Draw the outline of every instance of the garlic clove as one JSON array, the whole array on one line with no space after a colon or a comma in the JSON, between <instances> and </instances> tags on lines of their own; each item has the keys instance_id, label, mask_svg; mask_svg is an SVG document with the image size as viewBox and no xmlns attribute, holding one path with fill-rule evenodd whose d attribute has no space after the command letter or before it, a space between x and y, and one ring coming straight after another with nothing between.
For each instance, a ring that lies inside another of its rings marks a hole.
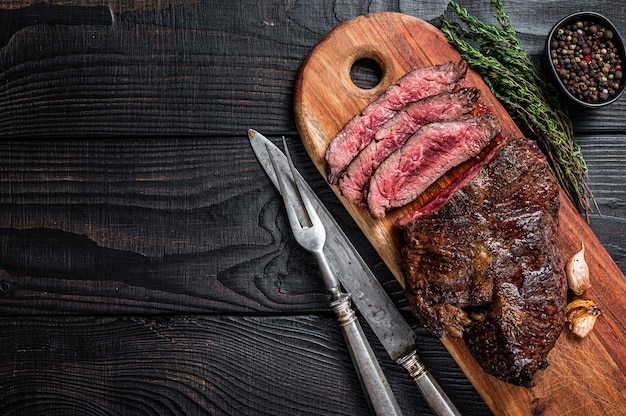
<instances>
[{"instance_id":1,"label":"garlic clove","mask_svg":"<svg viewBox=\"0 0 626 416\"><path fill-rule=\"evenodd\" d=\"M582 295L585 291L591 287L591 285L588 266L585 259L585 246L582 242L582 247L580 251L573 255L567 263L565 269L569 287L575 295Z\"/></svg>"},{"instance_id":2,"label":"garlic clove","mask_svg":"<svg viewBox=\"0 0 626 416\"><path fill-rule=\"evenodd\" d=\"M574 334L580 338L584 338L590 333L594 326L596 319L601 313L600 309L595 304L593 301L584 299L577 299L566 305L566 320L568 323L569 328Z\"/></svg>"}]
</instances>

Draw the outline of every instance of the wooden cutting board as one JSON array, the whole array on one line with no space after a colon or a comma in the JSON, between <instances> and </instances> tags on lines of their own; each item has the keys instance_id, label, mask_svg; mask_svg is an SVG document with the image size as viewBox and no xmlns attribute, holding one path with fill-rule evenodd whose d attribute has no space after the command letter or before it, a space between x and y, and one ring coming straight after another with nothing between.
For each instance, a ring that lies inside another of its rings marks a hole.
<instances>
[{"instance_id":1,"label":"wooden cutting board","mask_svg":"<svg viewBox=\"0 0 626 416\"><path fill-rule=\"evenodd\" d=\"M560 248L565 261L578 250L584 241L593 286L584 296L594 300L602 312L591 335L581 341L565 330L549 356L549 367L535 375L536 386L532 388L517 387L500 381L484 372L469 353L463 342L447 337L441 340L494 413L498 415L623 415L626 410L626 279L568 198L561 191L560 232ZM444 34L428 23L407 15L383 12L361 16L340 25L324 37L305 60L297 79L294 102L297 126L306 149L321 174L327 176L324 155L328 144L347 122L377 97L390 85L411 69L461 59L455 49L448 44ZM366 210L350 203L342 197L337 186L331 187L399 281L403 284L399 251L399 233L393 222L397 215L391 214L381 221L373 219ZM470 70L465 82L482 90L481 101L492 107L503 128L503 136L522 136L521 132L501 105L493 96L479 75ZM382 81L372 89L358 88L352 80L350 72L354 63L363 58L374 59L382 68Z\"/></svg>"}]
</instances>

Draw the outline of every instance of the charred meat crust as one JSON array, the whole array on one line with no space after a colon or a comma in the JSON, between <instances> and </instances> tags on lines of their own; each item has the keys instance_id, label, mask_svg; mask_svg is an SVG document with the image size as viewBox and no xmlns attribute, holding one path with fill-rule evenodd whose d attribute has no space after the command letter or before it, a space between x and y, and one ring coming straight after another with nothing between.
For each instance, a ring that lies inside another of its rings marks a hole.
<instances>
[{"instance_id":1,"label":"charred meat crust","mask_svg":"<svg viewBox=\"0 0 626 416\"><path fill-rule=\"evenodd\" d=\"M563 329L567 285L557 244L559 197L558 187L548 174L545 160L536 145L523 138L510 140L478 174L437 209L423 214L419 219L404 226L403 264L407 286L407 296L416 314L430 332L438 336L462 336L472 354L487 372L509 383L530 386L535 372L546 365L546 358Z\"/></svg>"}]
</instances>

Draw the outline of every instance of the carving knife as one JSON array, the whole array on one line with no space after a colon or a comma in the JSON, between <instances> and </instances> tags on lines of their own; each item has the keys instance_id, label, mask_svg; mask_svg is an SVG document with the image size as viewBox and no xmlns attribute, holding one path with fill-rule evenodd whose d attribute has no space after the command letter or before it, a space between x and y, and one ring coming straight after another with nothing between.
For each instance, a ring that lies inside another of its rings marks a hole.
<instances>
[{"instance_id":1,"label":"carving knife","mask_svg":"<svg viewBox=\"0 0 626 416\"><path fill-rule=\"evenodd\" d=\"M404 319L367 265L321 201L295 168L292 173L299 176L299 180L302 185L302 191L307 194L327 230L327 240L323 251L328 258L330 265L344 288L351 293L353 302L378 338L392 360L401 365L406 369L435 414L450 416L461 415L454 405L430 373L419 360L415 342L416 334ZM273 170L272 159L284 172L290 172L288 161L284 153L268 139L254 130L248 130L248 136L254 153L275 187L280 191L278 180ZM268 152L272 153L271 159Z\"/></svg>"}]
</instances>

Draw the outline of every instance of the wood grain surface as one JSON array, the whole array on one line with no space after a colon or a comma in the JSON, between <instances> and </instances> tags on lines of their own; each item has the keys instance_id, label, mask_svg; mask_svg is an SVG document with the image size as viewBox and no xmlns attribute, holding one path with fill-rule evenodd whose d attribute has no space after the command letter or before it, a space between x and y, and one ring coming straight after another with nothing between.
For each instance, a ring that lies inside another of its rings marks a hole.
<instances>
[{"instance_id":1,"label":"wood grain surface","mask_svg":"<svg viewBox=\"0 0 626 416\"><path fill-rule=\"evenodd\" d=\"M439 340L427 334L410 312L400 284L315 167L299 139L293 112L294 85L305 56L332 28L359 15L379 11L402 12L434 23L447 9L448 0L307 1L205 0L15 0L0 2L0 415L196 415L358 415L369 414L339 331L329 310L314 259L294 242L278 194L253 155L245 131L253 127L278 143L286 135L296 166L335 217L416 332L420 356L464 415L480 416L493 414ZM592 112L571 107L576 134L589 167L589 180L603 214L592 213L590 226L623 273L626 269L626 116L626 96L613 105ZM541 54L549 27L566 14L591 6L580 0L505 0L506 9L525 48L536 58ZM432 413L401 368L391 362L370 329L365 329L405 415ZM626 33L626 13L620 0L597 0L592 8L608 15ZM463 0L459 3L484 20L493 18L489 2ZM357 65L354 76L367 84L376 78L376 69ZM589 415L584 403L572 415ZM540 399L534 412L541 415Z\"/></svg>"},{"instance_id":2,"label":"wood grain surface","mask_svg":"<svg viewBox=\"0 0 626 416\"><path fill-rule=\"evenodd\" d=\"M595 301L603 313L592 335L581 342L565 330L549 357L549 368L536 374L536 387L530 389L509 385L483 373L462 343L446 337L442 340L495 414L526 415L541 409L542 414L558 415L575 411L582 407L594 414L619 414L626 406L626 351L622 348L626 343L626 308L623 300L626 295L626 279L566 196L561 192L559 247L565 260L580 249L582 241L587 248L587 258L594 287L584 295ZM322 175L327 173L324 155L329 142L349 120L390 85L411 69L459 60L458 54L438 29L421 19L397 13L371 13L343 23L327 35L306 58L297 80L295 96L296 121L305 147ZM373 219L365 208L352 204L343 198L337 186L333 186L334 190L399 281L403 279L399 251L398 230L394 223L403 210L390 213L382 220ZM491 108L502 126L504 137L523 136L520 130L478 75L472 71L467 75L465 83L482 89L481 101ZM381 66L381 82L373 88L365 89L356 86L350 74L354 63L365 58L373 59ZM576 401L571 399L584 390L585 395Z\"/></svg>"}]
</instances>

